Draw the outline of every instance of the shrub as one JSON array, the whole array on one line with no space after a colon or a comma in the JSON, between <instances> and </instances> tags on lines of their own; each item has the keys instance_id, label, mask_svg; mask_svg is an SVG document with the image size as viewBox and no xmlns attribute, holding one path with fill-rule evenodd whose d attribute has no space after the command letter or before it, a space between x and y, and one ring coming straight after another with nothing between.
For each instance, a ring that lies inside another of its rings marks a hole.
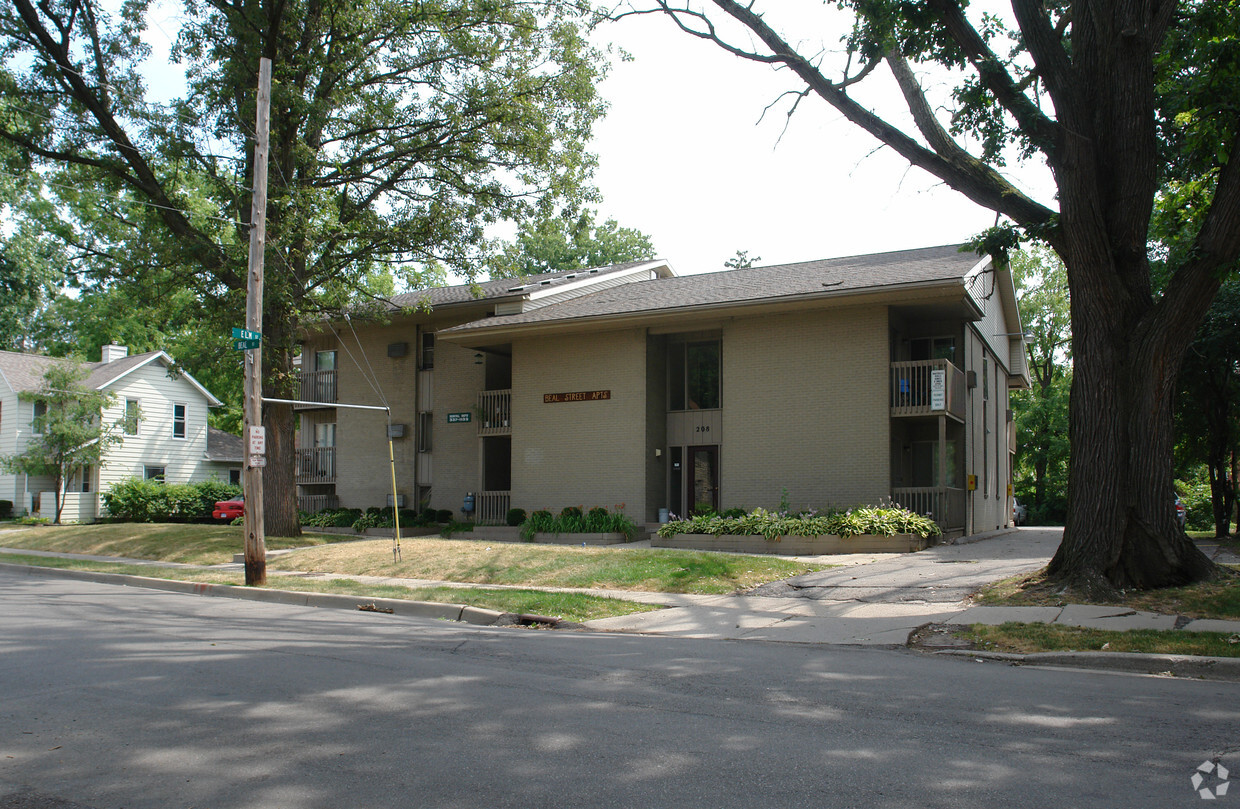
<instances>
[{"instance_id":1,"label":"shrub","mask_svg":"<svg viewBox=\"0 0 1240 809\"><path fill-rule=\"evenodd\" d=\"M442 509L435 511L435 521L439 523L451 523L454 519L454 512L449 509Z\"/></svg>"},{"instance_id":2,"label":"shrub","mask_svg":"<svg viewBox=\"0 0 1240 809\"><path fill-rule=\"evenodd\" d=\"M317 513L304 518L301 524L314 527L350 527L362 514L361 509L326 509Z\"/></svg>"},{"instance_id":3,"label":"shrub","mask_svg":"<svg viewBox=\"0 0 1240 809\"><path fill-rule=\"evenodd\" d=\"M4 500L0 500L0 519L7 519L13 516L13 505L12 501Z\"/></svg>"},{"instance_id":4,"label":"shrub","mask_svg":"<svg viewBox=\"0 0 1240 809\"><path fill-rule=\"evenodd\" d=\"M787 516L760 508L740 517L730 518L710 513L697 515L688 519L669 522L660 527L658 532L660 536L669 537L679 533L690 534L733 535L761 535L773 542L784 536L814 536L835 535L846 537L862 534L889 536L901 533L912 533L924 538L941 534L939 527L930 519L902 508L882 507L860 507L845 511L822 514L805 512L798 516Z\"/></svg>"},{"instance_id":5,"label":"shrub","mask_svg":"<svg viewBox=\"0 0 1240 809\"><path fill-rule=\"evenodd\" d=\"M536 533L570 534L575 533L624 533L631 539L638 533L638 527L634 521L621 512L611 513L601 507L593 508L584 516L580 507L567 507L557 516L546 510L535 511L521 526L521 537L527 541L531 541Z\"/></svg>"},{"instance_id":6,"label":"shrub","mask_svg":"<svg viewBox=\"0 0 1240 809\"><path fill-rule=\"evenodd\" d=\"M112 520L123 522L183 522L197 520L209 520L215 502L241 495L242 488L214 480L191 484L169 484L135 478L112 485L101 497Z\"/></svg>"},{"instance_id":7,"label":"shrub","mask_svg":"<svg viewBox=\"0 0 1240 809\"><path fill-rule=\"evenodd\" d=\"M526 520L527 516L524 509L516 508L510 508L506 515L506 525L515 527L520 525Z\"/></svg>"}]
</instances>

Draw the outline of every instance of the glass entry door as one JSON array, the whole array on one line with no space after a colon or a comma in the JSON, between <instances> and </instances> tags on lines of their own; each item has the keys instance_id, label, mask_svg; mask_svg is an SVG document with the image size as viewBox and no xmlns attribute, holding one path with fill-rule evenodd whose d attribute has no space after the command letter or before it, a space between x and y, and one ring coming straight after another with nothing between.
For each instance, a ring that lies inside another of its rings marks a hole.
<instances>
[{"instance_id":1,"label":"glass entry door","mask_svg":"<svg viewBox=\"0 0 1240 809\"><path fill-rule=\"evenodd\" d=\"M689 498L690 514L700 514L708 511L719 512L718 444L708 446L693 446L688 448Z\"/></svg>"}]
</instances>

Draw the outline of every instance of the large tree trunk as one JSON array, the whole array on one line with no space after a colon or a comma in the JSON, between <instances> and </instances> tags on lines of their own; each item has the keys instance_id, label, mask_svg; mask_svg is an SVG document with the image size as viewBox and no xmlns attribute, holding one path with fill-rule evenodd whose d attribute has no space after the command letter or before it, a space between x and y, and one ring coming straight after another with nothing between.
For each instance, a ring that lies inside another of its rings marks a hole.
<instances>
[{"instance_id":1,"label":"large tree trunk","mask_svg":"<svg viewBox=\"0 0 1240 809\"><path fill-rule=\"evenodd\" d=\"M1168 324L1167 318L1159 318L1151 301L1143 307L1118 284L1107 282L1124 272L1103 274L1084 271L1073 290L1072 311L1075 357L1070 416L1070 438L1069 513L1063 541L1050 566L1049 575L1090 595L1106 596L1118 589L1175 586L1214 577L1222 573L1180 529L1174 511L1171 455L1173 445L1172 392L1182 357L1197 322ZM1070 274L1083 258L1069 255L1067 262Z\"/></svg>"}]
</instances>

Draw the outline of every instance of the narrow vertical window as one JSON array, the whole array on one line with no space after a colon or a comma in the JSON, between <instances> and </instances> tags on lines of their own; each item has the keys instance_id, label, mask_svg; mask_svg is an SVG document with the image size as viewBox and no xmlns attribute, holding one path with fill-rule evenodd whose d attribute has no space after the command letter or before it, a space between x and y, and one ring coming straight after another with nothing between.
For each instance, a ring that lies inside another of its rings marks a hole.
<instances>
[{"instance_id":1,"label":"narrow vertical window","mask_svg":"<svg viewBox=\"0 0 1240 809\"><path fill-rule=\"evenodd\" d=\"M130 436L134 436L138 435L139 414L140 412L138 400L126 399L123 427L124 434Z\"/></svg>"},{"instance_id":2,"label":"narrow vertical window","mask_svg":"<svg viewBox=\"0 0 1240 809\"><path fill-rule=\"evenodd\" d=\"M173 437L177 439L184 439L186 436L186 405L181 403L175 403L173 407Z\"/></svg>"},{"instance_id":3,"label":"narrow vertical window","mask_svg":"<svg viewBox=\"0 0 1240 809\"><path fill-rule=\"evenodd\" d=\"M434 368L435 337L434 333L427 332L421 334L420 367L424 370L430 370Z\"/></svg>"},{"instance_id":4,"label":"narrow vertical window","mask_svg":"<svg viewBox=\"0 0 1240 809\"><path fill-rule=\"evenodd\" d=\"M33 403L32 435L42 435L47 414L47 402L39 400Z\"/></svg>"},{"instance_id":5,"label":"narrow vertical window","mask_svg":"<svg viewBox=\"0 0 1240 809\"><path fill-rule=\"evenodd\" d=\"M432 431L433 413L429 412L421 412L418 416L418 452L432 452L432 446L431 435Z\"/></svg>"}]
</instances>

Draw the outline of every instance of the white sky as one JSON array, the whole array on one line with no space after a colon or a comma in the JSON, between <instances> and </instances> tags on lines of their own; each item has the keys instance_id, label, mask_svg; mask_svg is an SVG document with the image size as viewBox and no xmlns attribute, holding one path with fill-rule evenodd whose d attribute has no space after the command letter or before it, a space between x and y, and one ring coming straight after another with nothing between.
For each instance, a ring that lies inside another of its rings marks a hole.
<instances>
[{"instance_id":1,"label":"white sky","mask_svg":"<svg viewBox=\"0 0 1240 809\"><path fill-rule=\"evenodd\" d=\"M679 274L718 270L739 248L765 265L962 242L995 223L995 214L972 203L886 148L874 153L878 142L813 95L803 100L781 140L788 104L782 101L758 124L764 110L781 92L798 86L794 76L732 55L681 32L669 19L653 16L625 18L603 32L635 57L633 62L618 63L600 89L611 105L607 118L597 125L594 147L600 162L596 180L604 199L600 213L650 235L659 256L668 260ZM864 80L879 85L873 102L882 113L898 115L904 105L884 67ZM1048 171L1022 171L1024 184L1040 189L1034 198L1053 204ZM838 35L818 39L837 48Z\"/></svg>"}]
</instances>

